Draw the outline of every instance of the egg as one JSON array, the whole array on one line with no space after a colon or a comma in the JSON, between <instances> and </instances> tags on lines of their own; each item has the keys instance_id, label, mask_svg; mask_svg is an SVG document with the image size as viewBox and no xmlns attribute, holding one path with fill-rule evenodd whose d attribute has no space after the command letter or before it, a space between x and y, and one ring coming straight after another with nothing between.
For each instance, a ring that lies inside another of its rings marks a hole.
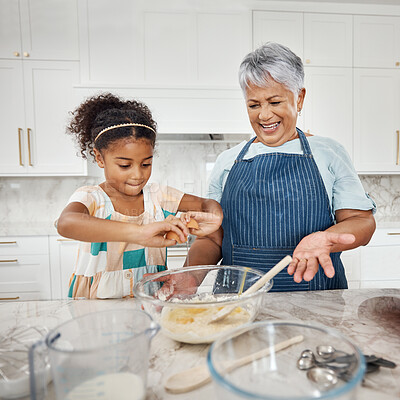
<instances>
[{"instance_id":1,"label":"egg","mask_svg":"<svg viewBox=\"0 0 400 400\"><path fill-rule=\"evenodd\" d=\"M173 231L169 231L166 235L166 238L171 240L175 240L178 244L185 243L180 240L178 235L174 232ZM196 220L192 218L191 218L187 224L187 227L190 228L198 229L199 227L199 226Z\"/></svg>"}]
</instances>

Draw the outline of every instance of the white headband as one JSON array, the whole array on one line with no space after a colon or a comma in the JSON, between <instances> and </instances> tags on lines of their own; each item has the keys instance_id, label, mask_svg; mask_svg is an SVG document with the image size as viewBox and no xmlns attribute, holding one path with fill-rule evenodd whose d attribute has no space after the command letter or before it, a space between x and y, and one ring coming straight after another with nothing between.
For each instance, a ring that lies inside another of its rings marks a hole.
<instances>
[{"instance_id":1,"label":"white headband","mask_svg":"<svg viewBox=\"0 0 400 400\"><path fill-rule=\"evenodd\" d=\"M155 133L157 132L151 127L143 124L135 123L123 123L125 124L114 125L106 128L100 131L94 140L95 141L105 132L110 130L122 127L134 126L138 126L143 127L149 129Z\"/></svg>"}]
</instances>

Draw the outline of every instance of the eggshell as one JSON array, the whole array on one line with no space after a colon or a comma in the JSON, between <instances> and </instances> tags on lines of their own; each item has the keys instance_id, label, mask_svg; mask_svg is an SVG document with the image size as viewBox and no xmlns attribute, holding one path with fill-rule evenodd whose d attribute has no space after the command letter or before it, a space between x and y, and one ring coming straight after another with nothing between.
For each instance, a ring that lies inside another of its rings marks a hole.
<instances>
[{"instance_id":1,"label":"eggshell","mask_svg":"<svg viewBox=\"0 0 400 400\"><path fill-rule=\"evenodd\" d=\"M171 240L175 240L176 242L180 244L185 243L180 240L178 235L174 232L173 231L169 231L166 235L166 238ZM199 227L199 226L196 220L192 219L191 218L187 224L187 227L190 228L198 229Z\"/></svg>"},{"instance_id":2,"label":"eggshell","mask_svg":"<svg viewBox=\"0 0 400 400\"><path fill-rule=\"evenodd\" d=\"M198 229L199 227L199 226L196 220L191 218L189 222L187 223L187 227L190 228Z\"/></svg>"},{"instance_id":3,"label":"eggshell","mask_svg":"<svg viewBox=\"0 0 400 400\"><path fill-rule=\"evenodd\" d=\"M183 243L179 238L179 237L175 232L171 231L169 231L166 235L166 239L173 240L177 241L176 242L180 244Z\"/></svg>"}]
</instances>

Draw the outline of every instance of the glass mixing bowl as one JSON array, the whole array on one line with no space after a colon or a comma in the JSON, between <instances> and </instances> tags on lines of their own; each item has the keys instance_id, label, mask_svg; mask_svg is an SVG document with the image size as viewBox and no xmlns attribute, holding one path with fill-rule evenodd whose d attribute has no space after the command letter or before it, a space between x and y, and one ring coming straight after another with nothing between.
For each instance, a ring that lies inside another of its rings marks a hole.
<instances>
[{"instance_id":1,"label":"glass mixing bowl","mask_svg":"<svg viewBox=\"0 0 400 400\"><path fill-rule=\"evenodd\" d=\"M355 399L356 390L360 386L365 370L364 358L361 352L349 339L332 329L321 326L314 326L295 322L279 321L261 321L238 328L219 338L210 347L207 358L207 364L213 380L218 399L300 400L323 399ZM303 370L304 364L309 368ZM302 360L308 356L310 360Z\"/></svg>"},{"instance_id":2,"label":"glass mixing bowl","mask_svg":"<svg viewBox=\"0 0 400 400\"><path fill-rule=\"evenodd\" d=\"M253 321L257 315L262 305L262 296L272 288L272 281L267 282L261 289L251 295L241 295L245 290L263 276L263 272L255 269L231 266L203 266L189 267L157 273L145 277L134 286L133 291L135 297L142 302L143 307L161 327L161 332L174 340L187 343L211 343L222 334L232 329ZM212 317L225 306L234 306L232 312L225 318L216 322L210 322Z\"/></svg>"}]
</instances>

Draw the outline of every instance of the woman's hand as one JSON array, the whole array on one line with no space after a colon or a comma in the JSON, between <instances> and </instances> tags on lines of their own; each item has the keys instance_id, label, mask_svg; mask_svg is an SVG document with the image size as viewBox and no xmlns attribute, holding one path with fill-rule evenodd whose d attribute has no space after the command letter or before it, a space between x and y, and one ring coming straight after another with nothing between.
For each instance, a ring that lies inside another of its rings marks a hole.
<instances>
[{"instance_id":1,"label":"woman's hand","mask_svg":"<svg viewBox=\"0 0 400 400\"><path fill-rule=\"evenodd\" d=\"M222 215L215 213L210 212L192 211L180 214L181 219L186 225L190 220L192 218L198 223L199 227L198 229L192 228L189 229L190 233L197 236L205 236L210 234L218 230L218 229L222 223Z\"/></svg>"},{"instance_id":2,"label":"woman's hand","mask_svg":"<svg viewBox=\"0 0 400 400\"><path fill-rule=\"evenodd\" d=\"M333 245L342 244L344 245L353 243L356 239L353 234L341 233L335 233L327 231L322 232L315 232L303 238L296 247L293 253L293 260L289 265L287 269L289 275L294 275L294 281L300 283L303 279L306 281L311 281L317 272L320 264L323 269L326 276L330 278L334 277L335 271L330 256Z\"/></svg>"},{"instance_id":3,"label":"woman's hand","mask_svg":"<svg viewBox=\"0 0 400 400\"><path fill-rule=\"evenodd\" d=\"M169 231L175 232L179 237L182 242L186 242L189 230L183 222L178 218L170 214L164 221L146 224L139 227L139 234L135 231L135 239L132 241L146 247L163 247L172 246L176 244L175 240L166 239L165 236Z\"/></svg>"}]
</instances>

